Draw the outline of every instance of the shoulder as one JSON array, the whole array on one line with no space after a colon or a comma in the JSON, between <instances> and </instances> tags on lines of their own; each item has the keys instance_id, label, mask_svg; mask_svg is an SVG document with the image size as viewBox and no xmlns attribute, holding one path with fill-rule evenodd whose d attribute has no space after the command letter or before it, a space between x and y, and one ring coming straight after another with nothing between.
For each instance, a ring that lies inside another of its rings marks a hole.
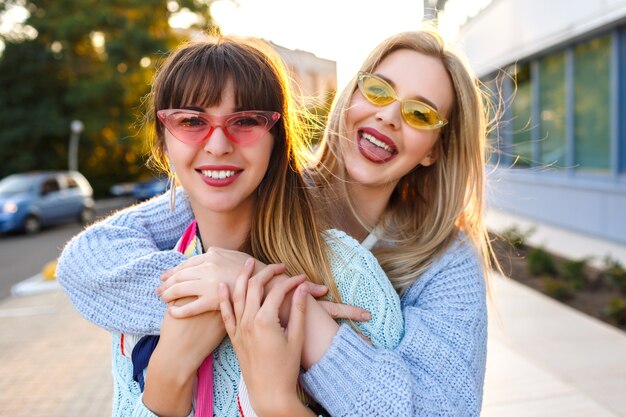
<instances>
[{"instance_id":1,"label":"shoulder","mask_svg":"<svg viewBox=\"0 0 626 417\"><path fill-rule=\"evenodd\" d=\"M405 303L413 304L418 298L422 298L427 294L437 298L443 297L451 301L455 299L464 299L469 302L474 301L483 303L486 297L485 276L477 249L468 237L464 234L460 233L449 245L444 252L437 257L419 279L406 290L402 298Z\"/></svg>"}]
</instances>

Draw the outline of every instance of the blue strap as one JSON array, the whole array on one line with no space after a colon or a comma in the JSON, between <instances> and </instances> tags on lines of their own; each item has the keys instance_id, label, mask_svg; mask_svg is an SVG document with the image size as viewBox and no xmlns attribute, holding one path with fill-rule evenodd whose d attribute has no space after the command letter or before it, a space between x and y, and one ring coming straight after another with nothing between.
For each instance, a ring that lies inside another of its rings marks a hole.
<instances>
[{"instance_id":1,"label":"blue strap","mask_svg":"<svg viewBox=\"0 0 626 417\"><path fill-rule=\"evenodd\" d=\"M134 347L131 355L133 367L133 380L139 383L141 391L143 392L145 383L143 371L147 368L150 358L158 343L160 337L153 335L151 336L145 336L140 339Z\"/></svg>"}]
</instances>

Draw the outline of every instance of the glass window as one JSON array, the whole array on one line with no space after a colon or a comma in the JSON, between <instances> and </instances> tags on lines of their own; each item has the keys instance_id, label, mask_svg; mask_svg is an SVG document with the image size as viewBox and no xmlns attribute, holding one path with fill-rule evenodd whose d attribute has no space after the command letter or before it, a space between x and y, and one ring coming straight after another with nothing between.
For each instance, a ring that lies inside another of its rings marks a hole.
<instances>
[{"instance_id":1,"label":"glass window","mask_svg":"<svg viewBox=\"0 0 626 417\"><path fill-rule=\"evenodd\" d=\"M533 125L531 118L532 94L530 63L527 63L516 66L514 69L515 92L511 106L512 116L512 154L514 167L530 167L532 159L532 136L531 132Z\"/></svg>"},{"instance_id":2,"label":"glass window","mask_svg":"<svg viewBox=\"0 0 626 417\"><path fill-rule=\"evenodd\" d=\"M574 49L574 117L575 133L574 158L577 169L582 170L606 172L610 167L610 116L611 112L610 93L611 36L607 35L578 45Z\"/></svg>"},{"instance_id":3,"label":"glass window","mask_svg":"<svg viewBox=\"0 0 626 417\"><path fill-rule=\"evenodd\" d=\"M550 165L557 167L563 167L565 163L566 148L565 131L565 56L563 52L544 57L539 61L540 73L540 114L541 124L540 147L541 164Z\"/></svg>"}]
</instances>

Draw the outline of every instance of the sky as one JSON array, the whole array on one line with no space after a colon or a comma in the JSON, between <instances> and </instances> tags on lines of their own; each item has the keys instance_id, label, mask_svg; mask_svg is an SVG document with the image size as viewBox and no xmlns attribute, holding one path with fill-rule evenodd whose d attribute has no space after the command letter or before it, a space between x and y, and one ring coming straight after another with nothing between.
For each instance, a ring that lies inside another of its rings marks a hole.
<instances>
[{"instance_id":1,"label":"sky","mask_svg":"<svg viewBox=\"0 0 626 417\"><path fill-rule=\"evenodd\" d=\"M223 33L260 37L284 47L312 52L319 57L337 61L338 85L339 89L354 75L369 52L380 42L396 32L419 29L423 14L423 6L421 0L315 0L311 1L297 0L219 0L212 5L211 12Z\"/></svg>"}]
</instances>

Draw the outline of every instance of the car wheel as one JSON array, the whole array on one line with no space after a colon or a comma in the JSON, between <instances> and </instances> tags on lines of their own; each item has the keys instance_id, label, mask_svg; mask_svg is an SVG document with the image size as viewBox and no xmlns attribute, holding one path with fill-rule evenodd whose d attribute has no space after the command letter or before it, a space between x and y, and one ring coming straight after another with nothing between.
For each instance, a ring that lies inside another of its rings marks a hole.
<instances>
[{"instance_id":1,"label":"car wheel","mask_svg":"<svg viewBox=\"0 0 626 417\"><path fill-rule=\"evenodd\" d=\"M38 233L41 229L41 222L39 218L37 216L33 215L29 215L25 220L24 226L24 230L28 235Z\"/></svg>"},{"instance_id":2,"label":"car wheel","mask_svg":"<svg viewBox=\"0 0 626 417\"><path fill-rule=\"evenodd\" d=\"M87 207L83 207L81 211L79 220L82 225L86 225L90 223L94 220L94 212L92 208Z\"/></svg>"}]
</instances>

